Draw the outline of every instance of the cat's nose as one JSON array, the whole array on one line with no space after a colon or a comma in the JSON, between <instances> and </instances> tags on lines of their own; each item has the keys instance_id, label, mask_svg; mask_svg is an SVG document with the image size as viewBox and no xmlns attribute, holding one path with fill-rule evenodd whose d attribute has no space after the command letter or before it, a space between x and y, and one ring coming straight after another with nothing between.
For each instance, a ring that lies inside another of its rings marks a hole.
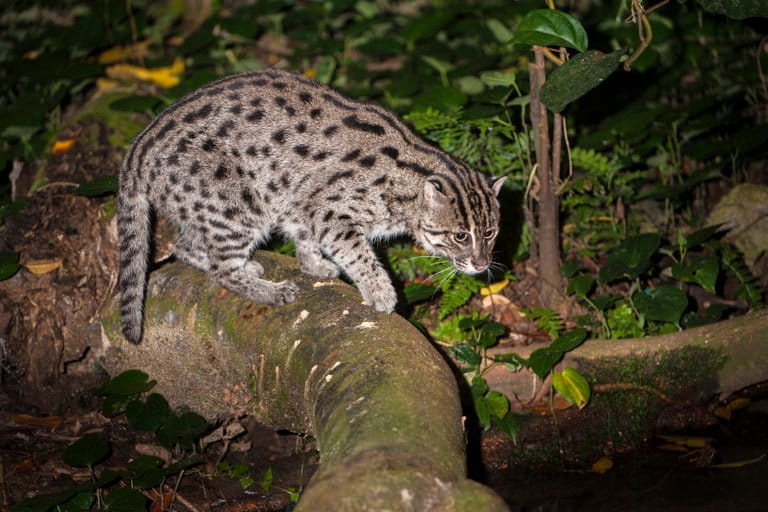
<instances>
[{"instance_id":1,"label":"cat's nose","mask_svg":"<svg viewBox=\"0 0 768 512\"><path fill-rule=\"evenodd\" d=\"M488 259L474 257L470 259L470 264L475 273L483 272L488 268L489 264Z\"/></svg>"}]
</instances>

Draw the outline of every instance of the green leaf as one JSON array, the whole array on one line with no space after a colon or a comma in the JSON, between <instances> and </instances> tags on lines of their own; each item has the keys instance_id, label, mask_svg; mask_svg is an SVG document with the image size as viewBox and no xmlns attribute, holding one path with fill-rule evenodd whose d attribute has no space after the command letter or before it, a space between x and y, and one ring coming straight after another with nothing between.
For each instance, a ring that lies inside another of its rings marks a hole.
<instances>
[{"instance_id":1,"label":"green leaf","mask_svg":"<svg viewBox=\"0 0 768 512\"><path fill-rule=\"evenodd\" d=\"M545 9L531 10L525 15L518 25L513 41L520 44L547 46L566 46L582 52L586 50L588 42L587 34L580 22L572 16L557 10Z\"/></svg>"},{"instance_id":2,"label":"green leaf","mask_svg":"<svg viewBox=\"0 0 768 512\"><path fill-rule=\"evenodd\" d=\"M129 422L134 428L150 432L156 432L164 422L169 412L169 406L165 398L161 394L153 393L147 397L146 402L139 400L135 400L129 403L126 409L126 415Z\"/></svg>"},{"instance_id":3,"label":"green leaf","mask_svg":"<svg viewBox=\"0 0 768 512\"><path fill-rule=\"evenodd\" d=\"M586 339L588 332L583 328L575 328L560 335L550 344L549 349L564 352L572 350L581 344Z\"/></svg>"},{"instance_id":4,"label":"green leaf","mask_svg":"<svg viewBox=\"0 0 768 512\"><path fill-rule=\"evenodd\" d=\"M131 95L115 100L109 104L110 108L116 111L127 112L141 112L139 113L153 112L161 105L162 101L160 98L154 96L144 95Z\"/></svg>"},{"instance_id":5,"label":"green leaf","mask_svg":"<svg viewBox=\"0 0 768 512\"><path fill-rule=\"evenodd\" d=\"M456 360L465 364L468 365L469 369L475 369L481 363L481 357L476 349L465 343L460 343L452 346L452 353Z\"/></svg>"},{"instance_id":6,"label":"green leaf","mask_svg":"<svg viewBox=\"0 0 768 512\"><path fill-rule=\"evenodd\" d=\"M485 396L485 400L488 406L489 411L491 415L499 419L504 418L509 411L510 405L508 398L498 391L491 391Z\"/></svg>"},{"instance_id":7,"label":"green leaf","mask_svg":"<svg viewBox=\"0 0 768 512\"><path fill-rule=\"evenodd\" d=\"M104 500L106 512L134 512L146 510L145 509L147 499L142 493L137 490L128 488L119 488L111 491Z\"/></svg>"},{"instance_id":8,"label":"green leaf","mask_svg":"<svg viewBox=\"0 0 768 512\"><path fill-rule=\"evenodd\" d=\"M458 78L455 82L459 89L464 93L471 96L480 94L485 91L485 84L481 80L481 79L475 76L463 76L465 77Z\"/></svg>"},{"instance_id":9,"label":"green leaf","mask_svg":"<svg viewBox=\"0 0 768 512\"><path fill-rule=\"evenodd\" d=\"M259 484L264 492L269 492L272 486L273 478L273 471L270 465L265 472L264 476Z\"/></svg>"},{"instance_id":10,"label":"green leaf","mask_svg":"<svg viewBox=\"0 0 768 512\"><path fill-rule=\"evenodd\" d=\"M623 277L634 279L646 271L651 266L651 258L659 248L662 238L656 233L647 233L628 238L609 254L604 265L600 270L599 281L604 284Z\"/></svg>"},{"instance_id":11,"label":"green leaf","mask_svg":"<svg viewBox=\"0 0 768 512\"><path fill-rule=\"evenodd\" d=\"M579 263L573 260L569 260L564 262L561 266L560 271L562 275L568 278L572 278L580 269ZM578 151L573 151L577 156L579 153Z\"/></svg>"},{"instance_id":12,"label":"green leaf","mask_svg":"<svg viewBox=\"0 0 768 512\"><path fill-rule=\"evenodd\" d=\"M575 56L561 66L552 71L541 89L541 100L553 112L560 112L569 104L599 85L616 70L625 51L619 50L606 54L591 50Z\"/></svg>"},{"instance_id":13,"label":"green leaf","mask_svg":"<svg viewBox=\"0 0 768 512\"><path fill-rule=\"evenodd\" d=\"M475 397L481 397L487 393L489 389L487 383L482 375L474 375L470 385L472 394Z\"/></svg>"},{"instance_id":14,"label":"green leaf","mask_svg":"<svg viewBox=\"0 0 768 512\"><path fill-rule=\"evenodd\" d=\"M590 386L584 377L572 368L567 368L560 372L553 372L552 377L552 385L557 392L572 404L576 405L579 409L583 409L589 401L591 394Z\"/></svg>"},{"instance_id":15,"label":"green leaf","mask_svg":"<svg viewBox=\"0 0 768 512\"><path fill-rule=\"evenodd\" d=\"M528 360L528 365L540 379L544 379L551 370L554 365L562 358L563 352L545 347L547 348L538 349L532 353Z\"/></svg>"},{"instance_id":16,"label":"green leaf","mask_svg":"<svg viewBox=\"0 0 768 512\"><path fill-rule=\"evenodd\" d=\"M94 493L91 491L84 491L78 493L65 503L59 506L57 512L69 512L90 511L94 501Z\"/></svg>"},{"instance_id":17,"label":"green leaf","mask_svg":"<svg viewBox=\"0 0 768 512\"><path fill-rule=\"evenodd\" d=\"M88 182L81 184L75 189L75 193L82 196L93 197L108 194L113 194L117 192L119 183L117 176L100 176Z\"/></svg>"},{"instance_id":18,"label":"green leaf","mask_svg":"<svg viewBox=\"0 0 768 512\"><path fill-rule=\"evenodd\" d=\"M159 486L166 478L166 471L161 468L154 468L145 471L130 480L134 488L141 489L148 489Z\"/></svg>"},{"instance_id":19,"label":"green leaf","mask_svg":"<svg viewBox=\"0 0 768 512\"><path fill-rule=\"evenodd\" d=\"M474 396L473 402L476 414L479 422L483 427L485 429L489 428L491 424L490 422L491 414L488 403L483 396Z\"/></svg>"},{"instance_id":20,"label":"green leaf","mask_svg":"<svg viewBox=\"0 0 768 512\"><path fill-rule=\"evenodd\" d=\"M442 9L433 11L411 19L409 23L401 29L400 36L410 43L431 37L439 31L443 27L450 22L454 15L453 13L446 9Z\"/></svg>"},{"instance_id":21,"label":"green leaf","mask_svg":"<svg viewBox=\"0 0 768 512\"><path fill-rule=\"evenodd\" d=\"M129 369L108 381L101 387L100 393L106 395L136 395L150 390L156 383L155 379L150 381L148 376L144 371L133 369Z\"/></svg>"},{"instance_id":22,"label":"green leaf","mask_svg":"<svg viewBox=\"0 0 768 512\"><path fill-rule=\"evenodd\" d=\"M763 0L698 0L699 4L706 10L712 12L725 15L734 19L743 19L751 17L768 17L768 4Z\"/></svg>"},{"instance_id":23,"label":"green leaf","mask_svg":"<svg viewBox=\"0 0 768 512\"><path fill-rule=\"evenodd\" d=\"M466 104L467 100L467 96L459 90L453 87L437 86L432 86L423 93L416 97L413 102L412 111L423 111L430 107L445 112L449 112L457 110Z\"/></svg>"},{"instance_id":24,"label":"green leaf","mask_svg":"<svg viewBox=\"0 0 768 512\"><path fill-rule=\"evenodd\" d=\"M14 275L20 269L19 260L20 255L16 252L5 251L0 253L0 281L8 279Z\"/></svg>"},{"instance_id":25,"label":"green leaf","mask_svg":"<svg viewBox=\"0 0 768 512\"><path fill-rule=\"evenodd\" d=\"M157 433L158 440L166 446L173 446L178 443L184 446L189 446L210 427L207 422L203 417L196 413L192 412L187 412L178 417L173 414L166 415L166 420Z\"/></svg>"},{"instance_id":26,"label":"green leaf","mask_svg":"<svg viewBox=\"0 0 768 512\"><path fill-rule=\"evenodd\" d=\"M86 434L65 449L62 456L64 462L71 466L78 467L89 467L106 458L110 452L110 448L108 442L103 438L96 434Z\"/></svg>"},{"instance_id":27,"label":"green leaf","mask_svg":"<svg viewBox=\"0 0 768 512\"><path fill-rule=\"evenodd\" d=\"M103 415L110 418L118 415L124 412L128 404L135 399L135 397L122 395L110 395L105 398L101 409Z\"/></svg>"},{"instance_id":28,"label":"green leaf","mask_svg":"<svg viewBox=\"0 0 768 512\"><path fill-rule=\"evenodd\" d=\"M578 297L585 298L595 285L595 280L591 276L583 275L574 277L570 280L567 289L567 295L575 294Z\"/></svg>"},{"instance_id":29,"label":"green leaf","mask_svg":"<svg viewBox=\"0 0 768 512\"><path fill-rule=\"evenodd\" d=\"M164 461L159 457L147 455L142 455L127 463L128 470L137 475L139 475L147 471L161 467Z\"/></svg>"},{"instance_id":30,"label":"green leaf","mask_svg":"<svg viewBox=\"0 0 768 512\"><path fill-rule=\"evenodd\" d=\"M688 249L694 249L703 243L716 237L718 230L722 227L719 225L715 225L713 226L709 226L696 231L690 234L685 237L685 247Z\"/></svg>"},{"instance_id":31,"label":"green leaf","mask_svg":"<svg viewBox=\"0 0 768 512\"><path fill-rule=\"evenodd\" d=\"M509 87L516 84L516 77L513 69L508 71L488 71L481 73L480 80L489 87L495 87L499 86L504 87Z\"/></svg>"},{"instance_id":32,"label":"green leaf","mask_svg":"<svg viewBox=\"0 0 768 512\"><path fill-rule=\"evenodd\" d=\"M711 293L716 294L716 283L720 270L719 260L714 256L707 256L709 257L699 258L692 261L691 264L694 269L694 280L703 287L703 288Z\"/></svg>"},{"instance_id":33,"label":"green leaf","mask_svg":"<svg viewBox=\"0 0 768 512\"><path fill-rule=\"evenodd\" d=\"M516 435L519 429L519 425L516 414L509 412L502 418L498 418L494 416L491 418L494 425L514 440L516 439Z\"/></svg>"},{"instance_id":34,"label":"green leaf","mask_svg":"<svg viewBox=\"0 0 768 512\"><path fill-rule=\"evenodd\" d=\"M493 361L501 363L506 364L510 370L516 372L521 370L522 368L527 367L528 363L526 359L517 354L513 353L508 353L506 354L499 354L494 356Z\"/></svg>"},{"instance_id":35,"label":"green leaf","mask_svg":"<svg viewBox=\"0 0 768 512\"><path fill-rule=\"evenodd\" d=\"M438 289L434 286L421 283L412 283L405 286L403 291L408 304L413 304L430 299L434 296Z\"/></svg>"},{"instance_id":36,"label":"green leaf","mask_svg":"<svg viewBox=\"0 0 768 512\"><path fill-rule=\"evenodd\" d=\"M638 291L632 298L636 308L642 314L649 320L667 322L675 324L679 324L680 319L688 304L688 296L682 291L676 287L671 285L660 285L652 290Z\"/></svg>"},{"instance_id":37,"label":"green leaf","mask_svg":"<svg viewBox=\"0 0 768 512\"><path fill-rule=\"evenodd\" d=\"M487 26L494 36L499 43L505 44L513 39L514 35L507 27L504 23L495 18L491 18L486 21Z\"/></svg>"}]
</instances>

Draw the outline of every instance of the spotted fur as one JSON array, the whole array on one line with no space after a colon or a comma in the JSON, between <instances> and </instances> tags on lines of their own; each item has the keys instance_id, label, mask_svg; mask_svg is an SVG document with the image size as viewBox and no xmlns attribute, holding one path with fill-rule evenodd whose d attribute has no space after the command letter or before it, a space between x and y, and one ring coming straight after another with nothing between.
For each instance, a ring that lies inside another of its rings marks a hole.
<instances>
[{"instance_id":1,"label":"spotted fur","mask_svg":"<svg viewBox=\"0 0 768 512\"><path fill-rule=\"evenodd\" d=\"M260 303L283 305L296 299L299 290L291 281L275 282L262 279L263 267L249 258L253 250L277 230L294 241L302 270L320 278L336 277L341 270L357 284L365 303L380 311L393 312L397 296L386 272L372 250L369 242L408 233L430 252L450 258L458 271L474 273L488 269L499 220L497 195L504 178L490 181L474 170L418 138L390 112L378 106L353 101L323 85L299 75L273 70L230 76L199 89L170 106L136 137L121 167L117 217L121 256L119 283L122 295L121 310L123 333L130 342L138 343L142 335L142 305L145 292L151 211L155 211L176 223L181 231L174 250L177 258L213 276L224 287Z\"/></svg>"}]
</instances>

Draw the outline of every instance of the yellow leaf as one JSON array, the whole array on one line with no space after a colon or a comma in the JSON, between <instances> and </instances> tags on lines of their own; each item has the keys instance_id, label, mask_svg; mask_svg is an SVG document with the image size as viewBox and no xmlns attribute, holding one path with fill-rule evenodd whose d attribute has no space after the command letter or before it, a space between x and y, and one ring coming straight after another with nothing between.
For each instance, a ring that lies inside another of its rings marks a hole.
<instances>
[{"instance_id":1,"label":"yellow leaf","mask_svg":"<svg viewBox=\"0 0 768 512\"><path fill-rule=\"evenodd\" d=\"M63 260L57 259L55 260L36 260L25 263L22 265L30 272L35 275L43 275L54 271L61 267Z\"/></svg>"},{"instance_id":2,"label":"yellow leaf","mask_svg":"<svg viewBox=\"0 0 768 512\"><path fill-rule=\"evenodd\" d=\"M748 406L751 402L749 398L737 398L727 404L728 408L732 411L744 408Z\"/></svg>"},{"instance_id":3,"label":"yellow leaf","mask_svg":"<svg viewBox=\"0 0 768 512\"><path fill-rule=\"evenodd\" d=\"M480 289L480 294L484 296L488 296L489 295L498 293L506 287L509 283L509 279L504 279L504 280L493 283L486 287Z\"/></svg>"},{"instance_id":4,"label":"yellow leaf","mask_svg":"<svg viewBox=\"0 0 768 512\"><path fill-rule=\"evenodd\" d=\"M184 70L184 63L182 58L176 58L171 66L152 68L147 68L125 64L118 64L111 66L106 69L106 74L111 78L126 80L139 80L152 82L164 88L170 88L176 86L180 81L179 76Z\"/></svg>"},{"instance_id":5,"label":"yellow leaf","mask_svg":"<svg viewBox=\"0 0 768 512\"><path fill-rule=\"evenodd\" d=\"M303 72L304 76L310 79L315 79L317 74L315 69L314 68L310 68Z\"/></svg>"},{"instance_id":6,"label":"yellow leaf","mask_svg":"<svg viewBox=\"0 0 768 512\"><path fill-rule=\"evenodd\" d=\"M715 408L713 412L715 416L725 420L730 420L732 415L731 407L726 406L720 406Z\"/></svg>"},{"instance_id":7,"label":"yellow leaf","mask_svg":"<svg viewBox=\"0 0 768 512\"><path fill-rule=\"evenodd\" d=\"M613 461L609 458L604 456L598 459L592 466L592 471L601 474L603 474L612 469L613 465Z\"/></svg>"},{"instance_id":8,"label":"yellow leaf","mask_svg":"<svg viewBox=\"0 0 768 512\"><path fill-rule=\"evenodd\" d=\"M99 55L98 60L100 64L110 64L134 58L143 58L147 53L149 41L141 41L125 46L116 46L104 51Z\"/></svg>"},{"instance_id":9,"label":"yellow leaf","mask_svg":"<svg viewBox=\"0 0 768 512\"><path fill-rule=\"evenodd\" d=\"M763 460L766 456L766 453L754 458L735 462L727 463L714 464L709 467L716 468L724 469L739 468L748 465L754 464L759 462Z\"/></svg>"},{"instance_id":10,"label":"yellow leaf","mask_svg":"<svg viewBox=\"0 0 768 512\"><path fill-rule=\"evenodd\" d=\"M701 448L711 446L713 439L712 437L694 436L661 435L657 436L668 442L691 448Z\"/></svg>"},{"instance_id":11,"label":"yellow leaf","mask_svg":"<svg viewBox=\"0 0 768 512\"><path fill-rule=\"evenodd\" d=\"M102 91L106 91L114 89L118 86L117 82L113 80L105 78L98 78L96 82L97 90Z\"/></svg>"},{"instance_id":12,"label":"yellow leaf","mask_svg":"<svg viewBox=\"0 0 768 512\"><path fill-rule=\"evenodd\" d=\"M64 153L70 151L75 144L77 139L72 137L71 139L59 140L54 143L52 149L52 154L56 155Z\"/></svg>"}]
</instances>

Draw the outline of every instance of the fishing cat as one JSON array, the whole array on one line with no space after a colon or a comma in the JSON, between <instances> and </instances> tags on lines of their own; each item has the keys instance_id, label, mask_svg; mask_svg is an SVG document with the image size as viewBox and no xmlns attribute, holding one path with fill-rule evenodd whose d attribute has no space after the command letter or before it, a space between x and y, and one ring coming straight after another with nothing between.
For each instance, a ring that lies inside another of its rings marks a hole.
<instances>
[{"instance_id":1,"label":"fishing cat","mask_svg":"<svg viewBox=\"0 0 768 512\"><path fill-rule=\"evenodd\" d=\"M129 341L139 344L142 334L142 312L150 238L150 211L155 210L178 225L180 233L174 251L177 258L214 277L225 288L260 303L282 305L294 301L300 290L290 281L275 282L263 279L263 266L249 258L255 248L277 230L294 241L301 270L318 278L332 278L342 271L357 285L365 303L382 312L393 312L398 297L386 272L369 243L407 233L431 253L450 259L457 270L467 273L484 272L490 265L499 222L498 194L505 177L490 179L421 140L385 108L348 99L324 85L300 75L276 70L267 70L231 76L202 87L169 107L135 138L120 170L117 217L120 251L120 276L122 331Z\"/></svg>"}]
</instances>

